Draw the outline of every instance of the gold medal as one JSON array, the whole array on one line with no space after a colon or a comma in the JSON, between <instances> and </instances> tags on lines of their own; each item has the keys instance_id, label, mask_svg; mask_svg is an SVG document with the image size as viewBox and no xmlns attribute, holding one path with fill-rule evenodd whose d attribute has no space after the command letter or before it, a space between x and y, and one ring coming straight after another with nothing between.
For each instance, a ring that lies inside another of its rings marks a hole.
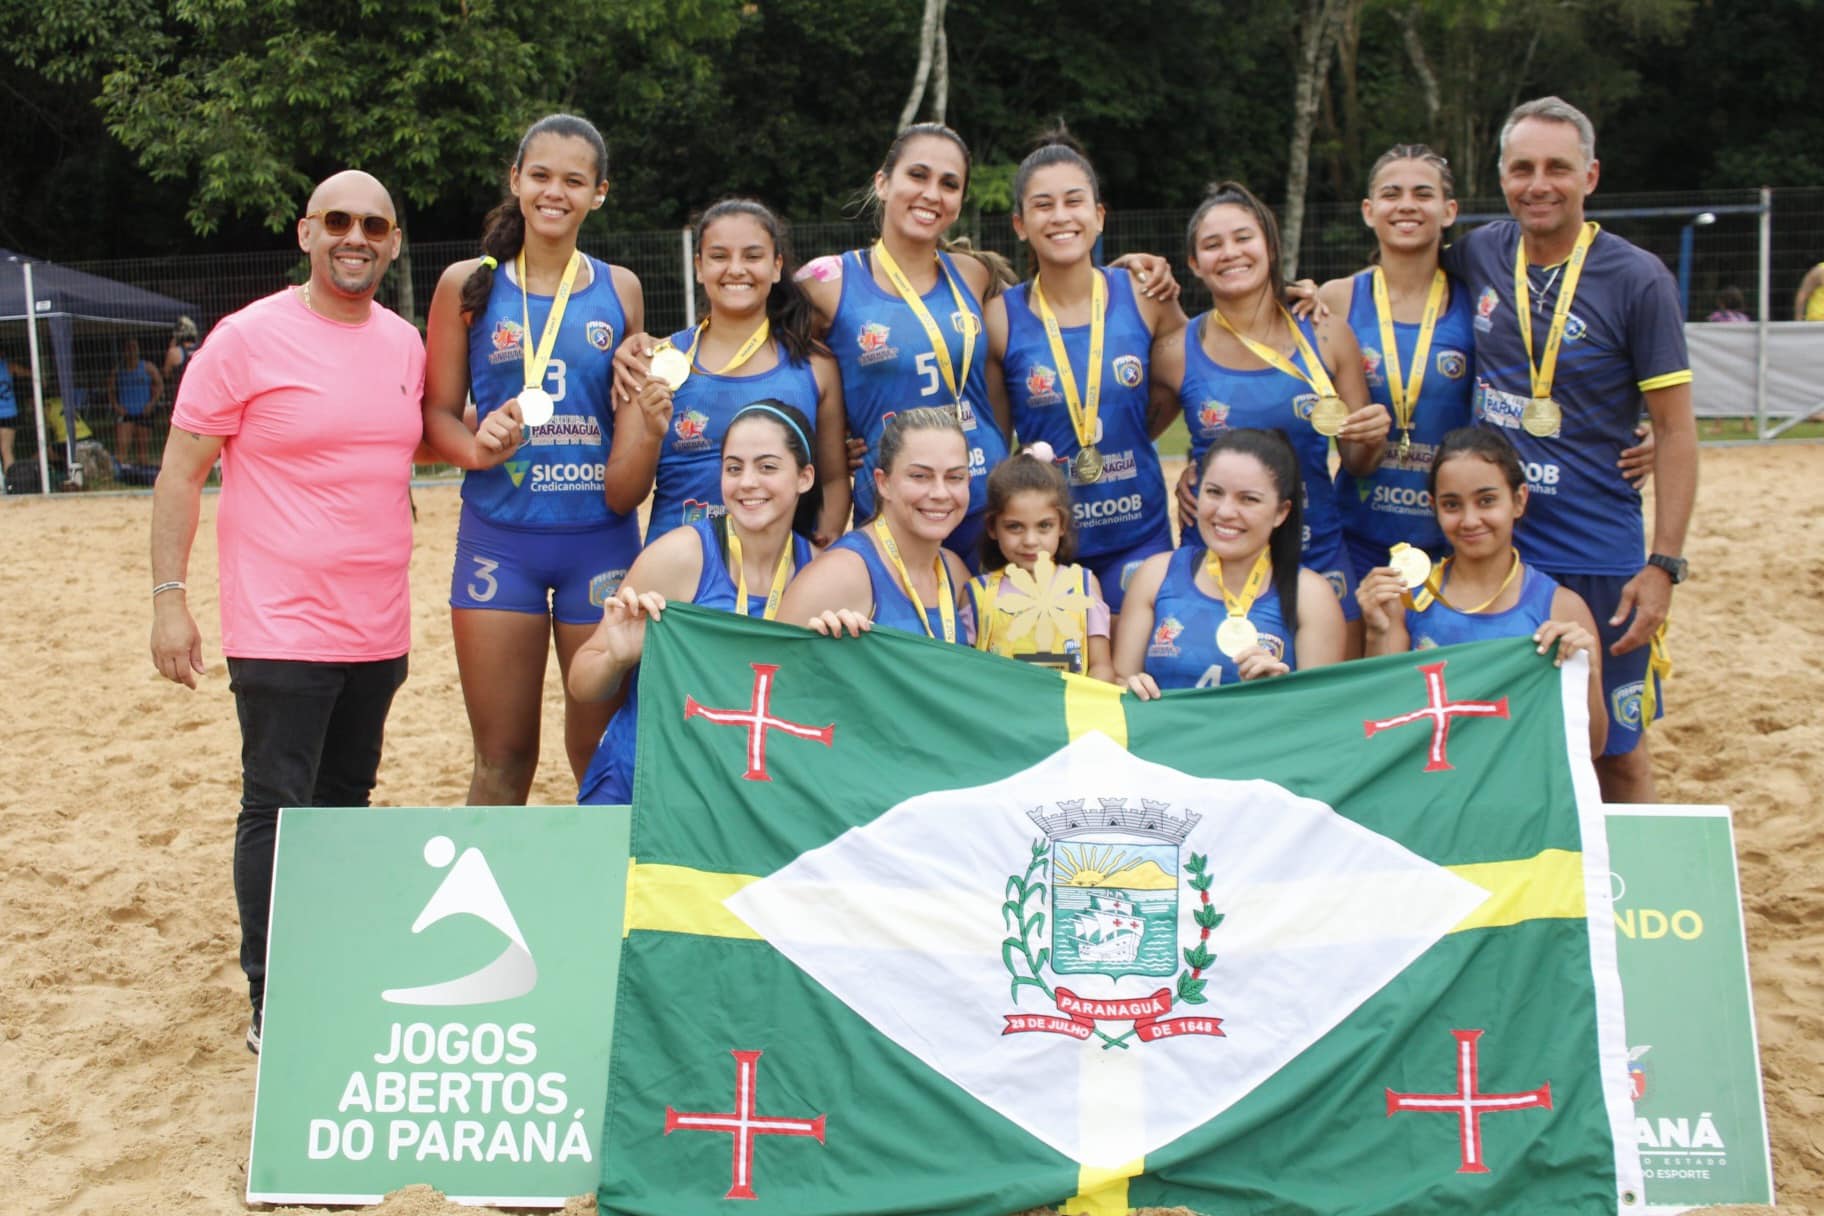
<instances>
[{"instance_id":1,"label":"gold medal","mask_svg":"<svg viewBox=\"0 0 1824 1216\"><path fill-rule=\"evenodd\" d=\"M1543 438L1558 434L1562 421L1562 409L1551 397L1534 397L1527 400L1522 412L1521 427L1530 435Z\"/></svg>"},{"instance_id":2,"label":"gold medal","mask_svg":"<svg viewBox=\"0 0 1824 1216\"><path fill-rule=\"evenodd\" d=\"M1080 484L1088 485L1097 482L1102 475L1104 468L1104 460L1097 447L1093 444L1083 445L1071 464L1073 477Z\"/></svg>"},{"instance_id":3,"label":"gold medal","mask_svg":"<svg viewBox=\"0 0 1824 1216\"><path fill-rule=\"evenodd\" d=\"M1316 432L1327 437L1334 437L1339 433L1350 413L1347 403L1340 396L1326 395L1318 398L1311 412L1310 421L1313 428Z\"/></svg>"},{"instance_id":4,"label":"gold medal","mask_svg":"<svg viewBox=\"0 0 1824 1216\"><path fill-rule=\"evenodd\" d=\"M1258 630L1247 617L1231 615L1225 618L1216 631L1215 638L1219 650L1231 660L1259 644Z\"/></svg>"},{"instance_id":5,"label":"gold medal","mask_svg":"<svg viewBox=\"0 0 1824 1216\"><path fill-rule=\"evenodd\" d=\"M684 353L668 343L655 348L650 358L649 375L660 379L675 393L691 375L691 359Z\"/></svg>"},{"instance_id":6,"label":"gold medal","mask_svg":"<svg viewBox=\"0 0 1824 1216\"><path fill-rule=\"evenodd\" d=\"M1424 585L1432 569L1429 556L1422 550L1401 541L1390 548L1388 563L1399 575L1404 586L1409 590L1414 590Z\"/></svg>"}]
</instances>

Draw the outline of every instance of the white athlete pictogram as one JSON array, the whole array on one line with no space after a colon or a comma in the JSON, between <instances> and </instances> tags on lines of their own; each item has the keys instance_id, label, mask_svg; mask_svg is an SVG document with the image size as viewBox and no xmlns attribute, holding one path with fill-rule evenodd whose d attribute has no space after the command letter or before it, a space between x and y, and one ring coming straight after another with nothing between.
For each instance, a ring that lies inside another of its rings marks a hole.
<instances>
[{"instance_id":1,"label":"white athlete pictogram","mask_svg":"<svg viewBox=\"0 0 1824 1216\"><path fill-rule=\"evenodd\" d=\"M485 857L478 848L468 847L457 859L454 841L442 835L428 839L422 852L426 863L436 869L451 868L413 923L414 935L454 915L473 915L495 928L511 941L494 961L464 976L429 985L382 991L383 1000L396 1004L443 1006L484 1004L513 999L530 992L538 980L535 961Z\"/></svg>"}]
</instances>

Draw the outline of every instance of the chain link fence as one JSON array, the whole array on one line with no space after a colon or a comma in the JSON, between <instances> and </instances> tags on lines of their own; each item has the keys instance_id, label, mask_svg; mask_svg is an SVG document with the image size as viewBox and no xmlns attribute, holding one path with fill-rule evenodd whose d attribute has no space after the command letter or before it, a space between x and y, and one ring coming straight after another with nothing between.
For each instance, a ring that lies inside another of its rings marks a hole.
<instances>
[{"instance_id":1,"label":"chain link fence","mask_svg":"<svg viewBox=\"0 0 1824 1216\"><path fill-rule=\"evenodd\" d=\"M1758 190L1593 195L1587 208L1607 228L1660 256L1683 284L1687 320L1704 321L1727 290L1740 294L1735 308L1752 319L1791 320L1798 283L1824 256L1824 189L1773 190L1770 239L1763 278ZM163 444L178 373L164 375L175 324L147 320L130 308L110 309L105 288L97 305L64 319L62 360L53 357L52 324L39 301L38 360L54 486L65 483L65 450L82 444L89 468L87 483L147 483ZM186 256L65 264L115 286L124 301L132 292L155 293L205 335L219 318L305 277L305 262L295 249L265 253ZM583 241L585 252L631 268L643 282L647 330L664 334L683 327L701 306L689 270L686 230L625 232ZM1184 267L1189 209L1111 213L1102 241L1105 259L1131 252L1155 252L1171 259L1184 290L1183 306L1193 315L1209 306L1208 294ZM1351 273L1365 264L1374 244L1354 205L1318 205L1308 208L1298 258L1299 275L1321 281ZM35 420L30 346L23 312L0 317L0 354L10 371L17 417L6 419L6 400L0 395L0 461L36 464L40 439ZM478 251L474 241L414 243L386 277L379 299L422 324L443 268ZM873 225L860 221L800 224L791 236L799 260L869 244ZM979 247L1000 252L1024 272L1026 259L1006 218L968 211L958 228ZM1462 199L1463 222L1505 215L1500 198ZM162 384L151 384L139 365L159 372ZM19 275L16 263L0 263L0 275ZM65 405L74 428L66 446ZM157 388L157 399L134 404Z\"/></svg>"}]
</instances>

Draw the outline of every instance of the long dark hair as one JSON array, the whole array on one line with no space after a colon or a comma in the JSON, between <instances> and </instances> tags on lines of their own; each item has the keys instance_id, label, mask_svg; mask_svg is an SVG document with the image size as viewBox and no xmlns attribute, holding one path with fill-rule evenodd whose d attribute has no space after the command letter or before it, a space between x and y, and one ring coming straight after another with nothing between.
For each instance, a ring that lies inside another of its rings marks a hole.
<instances>
[{"instance_id":1,"label":"long dark hair","mask_svg":"<svg viewBox=\"0 0 1824 1216\"><path fill-rule=\"evenodd\" d=\"M578 116L559 113L541 118L528 129L520 141L512 166L516 170L521 169L531 142L542 133L579 138L592 145L596 157L596 175L598 183L607 181L609 160L607 147L601 134L593 124ZM519 198L510 194L490 211L484 221L481 245L483 254L494 259L497 265L504 264L519 253L524 243L525 226ZM483 261L465 281L460 298L462 313L477 316L486 306L496 268Z\"/></svg>"},{"instance_id":2,"label":"long dark hair","mask_svg":"<svg viewBox=\"0 0 1824 1216\"><path fill-rule=\"evenodd\" d=\"M699 216L694 224L694 243L700 260L705 231L716 221L738 215L751 217L767 232L781 261L781 277L768 291L765 308L772 335L780 340L793 362L804 362L820 347L812 331L815 323L814 307L803 287L796 280L796 266L786 225L776 214L756 199L744 197L728 197L714 203Z\"/></svg>"},{"instance_id":3,"label":"long dark hair","mask_svg":"<svg viewBox=\"0 0 1824 1216\"><path fill-rule=\"evenodd\" d=\"M766 421L775 426L783 435L786 446L800 471L807 467L814 467L813 455L810 448L812 424L799 409L774 398L766 398L744 405L733 417L723 434L722 453L726 453L729 437L737 426L747 421ZM823 502L822 482L814 478L811 487L800 495L792 518L792 531L808 538L815 534Z\"/></svg>"},{"instance_id":4,"label":"long dark hair","mask_svg":"<svg viewBox=\"0 0 1824 1216\"><path fill-rule=\"evenodd\" d=\"M1042 460L1027 449L1009 457L994 468L987 478L985 526L980 544L981 568L985 571L998 571L1008 566L1008 560L993 534L995 524L1016 496L1026 491L1049 495L1061 517L1058 547L1053 559L1061 566L1074 560L1077 540L1068 483L1062 470L1054 463Z\"/></svg>"},{"instance_id":5,"label":"long dark hair","mask_svg":"<svg viewBox=\"0 0 1824 1216\"><path fill-rule=\"evenodd\" d=\"M1212 185L1192 215L1186 231L1187 254L1194 262L1199 227L1209 212L1219 205L1233 205L1251 213L1260 229L1268 251L1268 284L1276 300L1284 304L1286 285L1282 277L1282 254L1279 228L1273 212L1257 197L1242 184L1235 181L1223 181Z\"/></svg>"},{"instance_id":6,"label":"long dark hair","mask_svg":"<svg viewBox=\"0 0 1824 1216\"><path fill-rule=\"evenodd\" d=\"M1214 456L1222 452L1234 452L1253 457L1265 468L1282 500L1290 504L1286 518L1272 530L1268 543L1273 582L1280 599L1282 615L1291 629L1297 626L1297 596L1302 550L1302 483L1296 454L1286 435L1280 429L1240 428L1219 432L1205 451L1197 469L1200 497L1202 480Z\"/></svg>"}]
</instances>

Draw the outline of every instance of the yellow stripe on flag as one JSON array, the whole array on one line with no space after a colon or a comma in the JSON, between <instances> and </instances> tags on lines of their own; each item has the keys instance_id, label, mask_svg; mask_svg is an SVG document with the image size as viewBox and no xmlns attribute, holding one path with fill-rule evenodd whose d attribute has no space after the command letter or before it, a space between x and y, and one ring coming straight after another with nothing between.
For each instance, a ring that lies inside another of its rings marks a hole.
<instances>
[{"instance_id":1,"label":"yellow stripe on flag","mask_svg":"<svg viewBox=\"0 0 1824 1216\"><path fill-rule=\"evenodd\" d=\"M1069 739L1073 741L1092 731L1099 731L1125 749L1128 741L1122 689L1118 686L1085 676L1065 673L1065 713Z\"/></svg>"},{"instance_id":2,"label":"yellow stripe on flag","mask_svg":"<svg viewBox=\"0 0 1824 1216\"><path fill-rule=\"evenodd\" d=\"M1128 1179L1140 1175L1144 1168L1144 1158L1138 1158L1121 1166L1113 1168L1082 1165L1079 1170L1078 1194L1060 1206L1060 1212L1067 1216L1126 1216L1129 1210L1128 1193Z\"/></svg>"},{"instance_id":3,"label":"yellow stripe on flag","mask_svg":"<svg viewBox=\"0 0 1824 1216\"><path fill-rule=\"evenodd\" d=\"M1538 919L1582 919L1586 914L1582 853L1551 849L1530 858L1498 862L1474 863L1446 867L1454 874L1489 891L1492 896L1453 928L1452 932L1511 925Z\"/></svg>"},{"instance_id":4,"label":"yellow stripe on flag","mask_svg":"<svg viewBox=\"0 0 1824 1216\"><path fill-rule=\"evenodd\" d=\"M723 901L759 879L755 876L712 872L671 865L630 863L625 932L640 930L681 933L732 939L761 940L760 935L725 908Z\"/></svg>"}]
</instances>

